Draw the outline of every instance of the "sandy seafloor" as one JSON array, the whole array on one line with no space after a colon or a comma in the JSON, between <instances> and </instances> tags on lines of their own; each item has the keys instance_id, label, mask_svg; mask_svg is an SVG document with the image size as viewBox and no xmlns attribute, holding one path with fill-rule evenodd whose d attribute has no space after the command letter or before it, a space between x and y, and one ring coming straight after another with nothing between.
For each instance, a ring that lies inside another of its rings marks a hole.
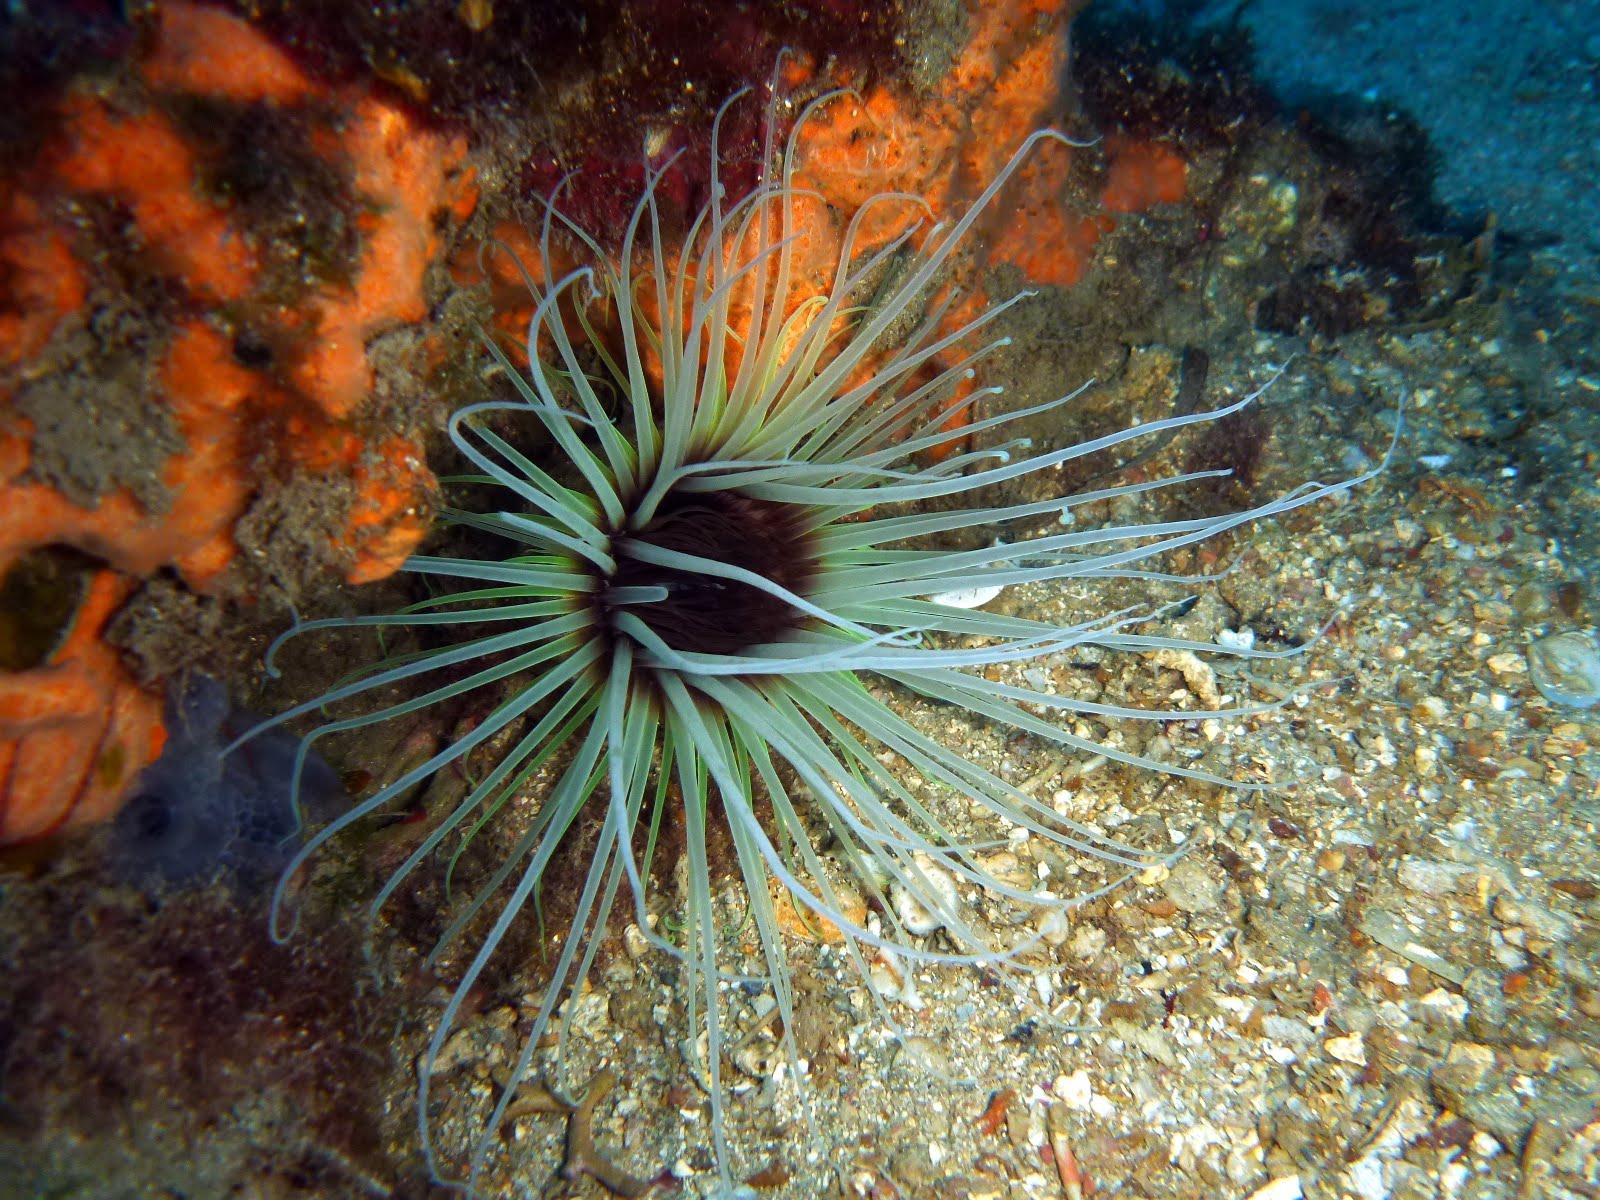
<instances>
[{"instance_id":1,"label":"sandy seafloor","mask_svg":"<svg viewBox=\"0 0 1600 1200\"><path fill-rule=\"evenodd\" d=\"M1266 436L1251 494L1256 503L1305 479L1337 479L1378 462L1401 410L1404 425L1387 471L1340 499L1257 526L1181 569L1238 565L1169 630L1202 640L1243 628L1289 641L1333 625L1301 658L1242 669L1224 657L1189 673L1132 656L1109 660L1090 693L1080 667L1051 661L1008 668L1001 677L1087 696L1199 707L1206 692L1261 702L1311 680L1327 683L1275 712L1235 722L1114 723L1111 734L1133 748L1184 755L1273 785L1259 792L1226 791L1109 767L1080 776L1081 762L942 709L892 700L927 732L1072 815L1136 840L1195 836L1189 856L1084 908L1011 978L962 967L919 968L890 1007L908 1037L893 1038L843 955L796 937L788 944L803 996L797 1029L810 1080L803 1096L760 1053L742 1057L727 1114L736 1172L771 1197L1074 1197L1062 1153L1076 1158L1085 1195L1143 1197L1567 1198L1600 1196L1600 710L1562 707L1541 696L1528 677L1528 646L1554 633L1595 630L1600 549L1600 281L1576 269L1596 222L1566 212L1570 243L1542 238L1507 252L1491 288L1422 328L1370 328L1309 349L1302 339L1237 332L1213 354L1212 396L1239 396L1296 356L1259 402ZM365 1044L395 1042L376 1144L361 1155L314 1144L279 1092L194 1120L149 1098L81 1092L55 1099L102 1113L46 1144L0 1141L0 1196L340 1196L425 1194L385 1173L388 1152L413 1164L412 1071L439 997L396 981L387 990L407 997L396 1013L364 984L354 985ZM579 1003L573 1083L605 1059L623 1081L595 1111L594 1135L603 1154L639 1178L676 1166L684 1195L709 1195L706 1104L681 1066L681 1001L660 963L622 938ZM440 1146L459 1152L461 1101L488 1095L530 1001L495 1004L466 1024L441 1082ZM485 1195L602 1197L601 1184L558 1176L566 1121L531 1111L510 1122ZM1051 584L1016 589L992 607L1062 621L1150 598L1150 588L1129 583L1109 596ZM1030 916L978 893L965 896L975 920L1001 937L1031 931ZM12 886L9 934L58 917L63 900ZM1026 838L996 867L1030 879L1052 858ZM731 998L727 1018L737 1030L760 1019L754 997ZM289 1148L316 1169L251 1171ZM1170 388L1175 363L1154 356L1146 375ZM929 797L960 826L963 806L949 795ZM1155 516L1154 504L1081 518ZM323 1028L311 1054L342 1033ZM286 1020L331 1020L316 1008Z\"/></svg>"}]
</instances>

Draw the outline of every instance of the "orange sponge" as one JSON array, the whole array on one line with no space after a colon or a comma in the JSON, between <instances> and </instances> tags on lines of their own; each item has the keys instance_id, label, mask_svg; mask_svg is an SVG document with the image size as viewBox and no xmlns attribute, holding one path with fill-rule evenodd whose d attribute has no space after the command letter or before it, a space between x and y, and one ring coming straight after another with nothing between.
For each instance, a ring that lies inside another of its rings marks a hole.
<instances>
[{"instance_id":1,"label":"orange sponge","mask_svg":"<svg viewBox=\"0 0 1600 1200\"><path fill-rule=\"evenodd\" d=\"M969 5L971 36L944 81L930 97L890 83L876 85L857 100L841 98L823 110L800 134L801 185L817 189L844 222L873 194L903 191L926 199L936 221L954 218L996 176L1013 151L1031 132L1050 124L1059 102L1059 84L1065 65L1064 25L1079 5L1075 0L1003 0ZM997 201L987 235L992 259L1014 262L1028 253L1036 264L1044 261L1037 244L1046 240L1031 223L1036 212L1058 204L1069 156L1064 146L1045 150L1013 181L1012 194ZM1076 264L1092 249L1095 232L1059 222L1055 247ZM868 246L891 238L920 214L906 207L892 217L887 209L869 229ZM1075 268L1055 273L1075 279Z\"/></svg>"},{"instance_id":2,"label":"orange sponge","mask_svg":"<svg viewBox=\"0 0 1600 1200\"><path fill-rule=\"evenodd\" d=\"M465 141L422 131L411 118L389 103L368 97L356 103L333 146L351 162L356 188L371 206L356 219L364 244L352 288L323 288L290 323L306 331L307 348L290 373L295 387L335 419L345 417L367 395L373 379L365 342L386 328L422 320L427 313L421 287L426 269L439 253L440 239L432 217L441 210L470 216L476 189L464 171Z\"/></svg>"},{"instance_id":3,"label":"orange sponge","mask_svg":"<svg viewBox=\"0 0 1600 1200\"><path fill-rule=\"evenodd\" d=\"M0 366L16 366L32 358L42 349L64 317L82 308L86 297L85 271L73 255L65 233L44 220L38 201L30 195L0 192Z\"/></svg>"},{"instance_id":4,"label":"orange sponge","mask_svg":"<svg viewBox=\"0 0 1600 1200\"><path fill-rule=\"evenodd\" d=\"M1102 195L1102 205L1108 212L1129 213L1143 211L1159 203L1172 203L1182 200L1186 192L1187 170L1185 162L1171 148L1158 143L1137 141L1125 138L1109 138L1107 144L1110 165Z\"/></svg>"},{"instance_id":5,"label":"orange sponge","mask_svg":"<svg viewBox=\"0 0 1600 1200\"><path fill-rule=\"evenodd\" d=\"M135 575L174 564L194 588L210 586L234 554L229 530L262 482L255 473L273 457L252 452L284 435L286 419L311 405L333 423L345 421L371 388L366 343L388 328L424 319L423 278L440 251L441 231L469 216L477 196L462 139L422 130L403 111L357 87L334 93L316 84L250 24L215 9L180 2L162 5L153 48L136 69L155 93L281 107L309 104L316 149L350 181L354 210L344 216L361 235L349 282L320 285L300 296L266 295L254 235L245 214L201 189L202 153L161 105L125 112L102 97L75 93L62 102L62 131L18 185L0 194L0 354L23 372L64 320L87 304L89 271L74 251L75 234L53 197L106 196L125 204L144 255L202 307L226 303L281 354L282 367L272 375L242 365L216 321L193 318L179 325L157 373L162 395L188 445L163 470L174 501L165 513L150 513L124 491L86 509L42 482L24 480L31 429L19 419L2 430L9 467L0 477L6 517L0 524L0 569L17 554L52 541L78 546ZM369 513L331 537L333 548L353 553L352 578L369 579L397 567L412 536L376 529ZM387 463L384 507L396 511L421 509L433 482L418 458L378 449ZM409 477L391 466L413 462Z\"/></svg>"},{"instance_id":6,"label":"orange sponge","mask_svg":"<svg viewBox=\"0 0 1600 1200\"><path fill-rule=\"evenodd\" d=\"M926 198L935 221L957 219L1031 132L1051 124L1057 113L1066 52L1065 24L1082 4L1075 0L973 0L968 7L971 35L941 86L929 97L891 84L879 84L858 98L837 99L801 131L799 181L826 201L806 208L807 219L816 227L800 245L811 253L813 273L824 276L837 261L843 228L869 196L900 191ZM1167 146L1122 139L1106 146L1110 169L1097 206L1092 198L1069 205L1069 171L1075 151L1057 143L1039 144L980 220L984 263L953 263L956 285L970 290L969 300L947 314L945 332L954 332L984 301L971 280L978 266L1009 262L1035 283L1065 287L1079 283L1092 263L1097 242L1116 225L1113 216L1183 199L1186 183L1184 161ZM863 250L888 240L924 215L908 206L884 207L866 227ZM946 452L959 445L959 417Z\"/></svg>"},{"instance_id":7,"label":"orange sponge","mask_svg":"<svg viewBox=\"0 0 1600 1200\"><path fill-rule=\"evenodd\" d=\"M160 700L139 688L127 675L114 651L102 641L103 627L132 590L132 582L107 569L94 575L66 637L44 665L21 672L0 672L0 846L33 839L104 820L118 809L125 788L141 769L158 756L165 741Z\"/></svg>"},{"instance_id":8,"label":"orange sponge","mask_svg":"<svg viewBox=\"0 0 1600 1200\"><path fill-rule=\"evenodd\" d=\"M0 495L5 515L0 524L0 570L24 552L48 544L67 544L89 552L131 575L147 575L163 565L175 565L193 588L205 588L234 554L229 530L248 502L252 484L241 469L240 428L236 415L246 399L263 387L260 380L235 364L222 337L198 321L177 332L158 373L168 402L189 449L169 459L163 478L172 500L164 512L152 514L127 490L115 492L90 509L78 505L48 484L22 478L30 461L27 421L0 436Z\"/></svg>"},{"instance_id":9,"label":"orange sponge","mask_svg":"<svg viewBox=\"0 0 1600 1200\"><path fill-rule=\"evenodd\" d=\"M318 89L280 49L233 16L214 8L179 2L163 4L159 11L159 30L153 52L141 68L146 83L159 90L189 92L244 103L266 101L288 105L316 97Z\"/></svg>"},{"instance_id":10,"label":"orange sponge","mask_svg":"<svg viewBox=\"0 0 1600 1200\"><path fill-rule=\"evenodd\" d=\"M225 210L198 197L195 190L196 158L171 121L154 110L136 115L117 115L104 102L75 96L67 101L61 153L53 164L55 176L72 191L111 193L130 204L136 225L163 262L193 290L213 300L236 300L249 293L257 268L254 254L239 233L230 227Z\"/></svg>"},{"instance_id":11,"label":"orange sponge","mask_svg":"<svg viewBox=\"0 0 1600 1200\"><path fill-rule=\"evenodd\" d=\"M380 578L396 569L423 536L433 482L414 439L387 427L368 444L351 420L373 383L366 345L387 330L425 319L424 278L450 229L471 215L477 194L462 138L431 131L365 86L329 88L312 80L249 23L216 8L176 0L160 5L154 37L133 66L134 88L71 91L59 105L59 130L28 167L0 183L0 362L9 380L30 379L59 333L84 327L105 253L80 215L108 201L127 216L125 253L141 274L161 277L168 304L145 315L139 342L150 359L148 400L161 407L184 445L155 466L167 501L156 511L124 487L86 503L32 474L35 429L20 413L0 417L0 573L33 548L59 543L93 554L108 564L58 660L25 672L0 674L0 846L109 812L123 783L159 748L159 698L138 691L99 637L107 619L143 576L170 566L195 590L215 589L238 552L232 530L255 496L304 461L303 444L343 436L356 448L328 466L330 494L350 497L343 524L328 531L328 554L354 583ZM333 282L268 280L272 244L250 210L206 182L215 150L185 121L195 102L287 120L345 189L318 200L342 208L329 219L357 230L350 266ZM264 365L235 339L242 328L271 350ZM0 415L12 397L0 389Z\"/></svg>"}]
</instances>

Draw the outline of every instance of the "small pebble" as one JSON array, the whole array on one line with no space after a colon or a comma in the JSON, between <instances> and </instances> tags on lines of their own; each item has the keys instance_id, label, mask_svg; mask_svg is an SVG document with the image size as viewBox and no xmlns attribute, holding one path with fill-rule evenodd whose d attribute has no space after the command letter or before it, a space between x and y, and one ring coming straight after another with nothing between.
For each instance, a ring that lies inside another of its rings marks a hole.
<instances>
[{"instance_id":1,"label":"small pebble","mask_svg":"<svg viewBox=\"0 0 1600 1200\"><path fill-rule=\"evenodd\" d=\"M1431 991L1422 997L1420 1002L1424 1019L1431 1023L1443 1025L1458 1024L1464 1022L1470 1010L1469 1006L1465 998L1456 993L1440 988Z\"/></svg>"},{"instance_id":2,"label":"small pebble","mask_svg":"<svg viewBox=\"0 0 1600 1200\"><path fill-rule=\"evenodd\" d=\"M1192 859L1185 859L1175 866L1161 885L1164 894L1181 911L1188 913L1201 913L1214 911L1220 907L1224 887L1220 880L1211 876L1201 864Z\"/></svg>"},{"instance_id":3,"label":"small pebble","mask_svg":"<svg viewBox=\"0 0 1600 1200\"><path fill-rule=\"evenodd\" d=\"M1400 884L1410 890L1433 896L1443 896L1458 891L1464 877L1475 874L1475 869L1471 865L1416 858L1408 858L1401 863L1397 871L1397 878Z\"/></svg>"},{"instance_id":4,"label":"small pebble","mask_svg":"<svg viewBox=\"0 0 1600 1200\"><path fill-rule=\"evenodd\" d=\"M1303 1192L1299 1176L1297 1174L1277 1178L1252 1193L1248 1200L1301 1200Z\"/></svg>"},{"instance_id":5,"label":"small pebble","mask_svg":"<svg viewBox=\"0 0 1600 1200\"><path fill-rule=\"evenodd\" d=\"M1367 1062L1362 1036L1358 1034L1331 1038L1324 1042L1324 1047L1330 1056L1337 1060L1354 1065L1364 1066Z\"/></svg>"},{"instance_id":6,"label":"small pebble","mask_svg":"<svg viewBox=\"0 0 1600 1200\"><path fill-rule=\"evenodd\" d=\"M1093 1092L1092 1083L1086 1069L1079 1069L1069 1076L1064 1074L1057 1077L1052 1086L1052 1093L1056 1100L1075 1110L1088 1111L1092 1100Z\"/></svg>"},{"instance_id":7,"label":"small pebble","mask_svg":"<svg viewBox=\"0 0 1600 1200\"><path fill-rule=\"evenodd\" d=\"M1449 705L1442 699L1435 696L1425 696L1417 702L1415 709L1419 717L1435 724L1443 723L1449 715Z\"/></svg>"},{"instance_id":8,"label":"small pebble","mask_svg":"<svg viewBox=\"0 0 1600 1200\"><path fill-rule=\"evenodd\" d=\"M1572 917L1547 908L1530 900L1517 899L1507 895L1501 895L1494 904L1494 916L1508 926L1522 926L1553 942L1564 942L1573 936L1577 923Z\"/></svg>"}]
</instances>

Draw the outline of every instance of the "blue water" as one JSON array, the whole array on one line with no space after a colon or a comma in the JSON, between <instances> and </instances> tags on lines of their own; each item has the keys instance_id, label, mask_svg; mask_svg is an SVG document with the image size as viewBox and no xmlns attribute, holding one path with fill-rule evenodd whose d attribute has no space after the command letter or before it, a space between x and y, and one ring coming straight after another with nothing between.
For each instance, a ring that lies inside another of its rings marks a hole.
<instances>
[{"instance_id":1,"label":"blue water","mask_svg":"<svg viewBox=\"0 0 1600 1200\"><path fill-rule=\"evenodd\" d=\"M1461 216L1480 221L1493 213L1501 229L1540 248L1550 265L1580 286L1593 280L1600 257L1600 51L1600 0L1247 0L1241 14L1257 45L1256 73L1290 106L1332 96L1403 110L1424 126L1438 154L1437 198ZM1205 23L1230 20L1239 4L1147 1L1123 5L1151 16Z\"/></svg>"},{"instance_id":2,"label":"blue water","mask_svg":"<svg viewBox=\"0 0 1600 1200\"><path fill-rule=\"evenodd\" d=\"M1520 0L1388 3L1377 0L1260 0L1245 11L1260 52L1258 68L1285 95L1331 91L1404 107L1426 127L1439 153L1438 197L1457 212L1480 216L1493 212L1507 231L1545 240L1575 274L1592 274L1600 254L1600 40L1600 4L1590 0L1559 0L1536 4Z\"/></svg>"}]
</instances>

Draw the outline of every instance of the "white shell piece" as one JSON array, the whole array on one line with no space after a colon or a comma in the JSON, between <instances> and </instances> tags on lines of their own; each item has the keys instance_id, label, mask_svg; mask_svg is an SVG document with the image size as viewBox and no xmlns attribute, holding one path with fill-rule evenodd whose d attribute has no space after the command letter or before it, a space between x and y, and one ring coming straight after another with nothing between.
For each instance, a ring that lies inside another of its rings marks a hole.
<instances>
[{"instance_id":1,"label":"white shell piece","mask_svg":"<svg viewBox=\"0 0 1600 1200\"><path fill-rule=\"evenodd\" d=\"M933 603L964 609L978 608L994 599L1004 591L1003 586L988 586L965 589L960 589L928 596L927 599Z\"/></svg>"},{"instance_id":2,"label":"white shell piece","mask_svg":"<svg viewBox=\"0 0 1600 1200\"><path fill-rule=\"evenodd\" d=\"M1218 631L1215 638L1216 643L1221 646L1233 649L1249 650L1255 645L1255 631L1247 626L1236 631L1225 629Z\"/></svg>"},{"instance_id":3,"label":"white shell piece","mask_svg":"<svg viewBox=\"0 0 1600 1200\"><path fill-rule=\"evenodd\" d=\"M1530 645L1527 652L1530 677L1540 693L1553 703L1576 708L1588 708L1600 703L1600 647L1590 635L1576 631L1556 634L1541 639Z\"/></svg>"},{"instance_id":4,"label":"white shell piece","mask_svg":"<svg viewBox=\"0 0 1600 1200\"><path fill-rule=\"evenodd\" d=\"M900 883L896 882L889 887L890 900L904 929L913 936L926 936L945 926L945 918L926 907L918 897ZM950 873L926 855L919 853L914 856L914 865L925 878L930 900L938 907L947 912L956 912L960 901L956 880Z\"/></svg>"}]
</instances>

